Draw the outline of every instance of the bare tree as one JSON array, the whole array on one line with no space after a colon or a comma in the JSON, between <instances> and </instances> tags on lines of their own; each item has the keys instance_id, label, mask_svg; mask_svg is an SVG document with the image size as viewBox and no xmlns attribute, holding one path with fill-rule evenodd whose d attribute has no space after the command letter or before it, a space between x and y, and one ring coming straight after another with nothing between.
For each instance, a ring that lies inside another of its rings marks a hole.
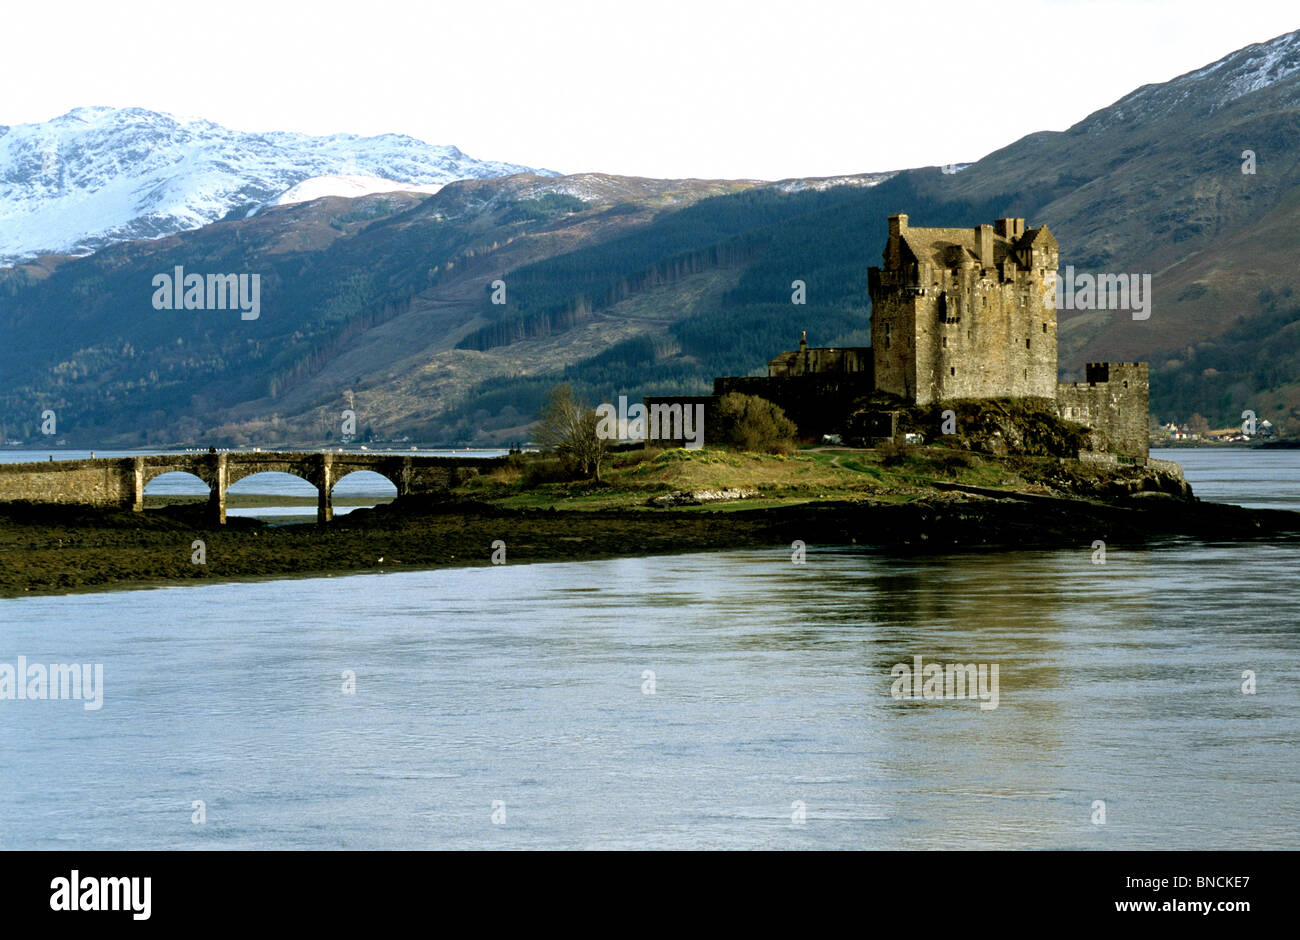
<instances>
[{"instance_id":1,"label":"bare tree","mask_svg":"<svg viewBox=\"0 0 1300 940\"><path fill-rule=\"evenodd\" d=\"M578 400L567 383L552 388L545 404L539 414L534 434L538 443L545 449L555 451L567 464L600 482L600 464L608 452L608 442L597 434L598 418L596 412Z\"/></svg>"}]
</instances>

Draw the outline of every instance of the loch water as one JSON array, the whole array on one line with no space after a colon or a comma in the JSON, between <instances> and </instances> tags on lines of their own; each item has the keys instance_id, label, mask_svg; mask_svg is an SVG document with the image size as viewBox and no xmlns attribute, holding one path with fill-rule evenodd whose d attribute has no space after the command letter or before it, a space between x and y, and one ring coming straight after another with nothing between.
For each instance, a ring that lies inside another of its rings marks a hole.
<instances>
[{"instance_id":1,"label":"loch water","mask_svg":"<svg viewBox=\"0 0 1300 940\"><path fill-rule=\"evenodd\" d=\"M1176 538L1137 550L1111 546L1102 565L1090 545L1058 551L976 552L920 557L810 544L803 565L786 548L550 564L486 565L470 568L172 587L0 600L0 663L102 664L102 708L74 700L0 700L0 848L770 848L1188 848L1293 848L1300 844L1300 545L1288 542L1208 543ZM1180 461L1203 499L1300 509L1300 451L1182 450L1154 455ZM975 698L896 698L894 670L922 663L998 666L997 708Z\"/></svg>"}]
</instances>

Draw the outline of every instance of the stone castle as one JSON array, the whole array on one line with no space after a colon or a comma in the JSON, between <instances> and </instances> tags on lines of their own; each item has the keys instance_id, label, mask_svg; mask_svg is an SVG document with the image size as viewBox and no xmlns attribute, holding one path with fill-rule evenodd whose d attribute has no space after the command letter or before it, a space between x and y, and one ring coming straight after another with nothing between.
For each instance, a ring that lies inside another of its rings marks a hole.
<instances>
[{"instance_id":1,"label":"stone castle","mask_svg":"<svg viewBox=\"0 0 1300 940\"><path fill-rule=\"evenodd\" d=\"M879 391L895 397L904 405L921 405L957 399L1037 399L1052 402L1059 417L1097 430L1108 453L1146 461L1148 440L1148 364L1135 362L1088 363L1083 382L1059 383L1057 371L1057 322L1054 288L1058 267L1058 243L1047 227L1027 228L1024 219L1006 218L968 228L910 228L907 215L891 215L882 266L869 268L869 291L872 303L871 348L809 348L804 336L797 351L783 352L769 363L767 377L726 377L715 379L714 396L654 400L712 404L731 391L757 395L780 405L805 437L838 432L854 402Z\"/></svg>"},{"instance_id":2,"label":"stone castle","mask_svg":"<svg viewBox=\"0 0 1300 940\"><path fill-rule=\"evenodd\" d=\"M907 215L891 216L883 267L869 269L869 287L872 303L871 335L876 388L917 404L960 398L1055 398L1057 381L1057 343L1053 282L1058 265L1058 244L1046 227L1026 230L1022 219L1004 219L970 228L909 228Z\"/></svg>"}]
</instances>

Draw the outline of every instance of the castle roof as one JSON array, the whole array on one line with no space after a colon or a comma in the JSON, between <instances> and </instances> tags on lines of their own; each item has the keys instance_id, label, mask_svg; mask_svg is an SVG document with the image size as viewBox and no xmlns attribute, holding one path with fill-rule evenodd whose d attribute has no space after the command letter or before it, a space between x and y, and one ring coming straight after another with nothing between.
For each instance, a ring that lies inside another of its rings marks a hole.
<instances>
[{"instance_id":1,"label":"castle roof","mask_svg":"<svg viewBox=\"0 0 1300 940\"><path fill-rule=\"evenodd\" d=\"M974 229L968 228L909 228L899 235L906 248L913 256L912 260L944 265L951 263L952 249L957 248L964 249L972 260L976 258ZM995 251L998 242L1006 240L995 236Z\"/></svg>"},{"instance_id":2,"label":"castle roof","mask_svg":"<svg viewBox=\"0 0 1300 940\"><path fill-rule=\"evenodd\" d=\"M1058 242L1045 224L1039 228L1027 230L1016 247L1042 247L1059 248Z\"/></svg>"},{"instance_id":3,"label":"castle roof","mask_svg":"<svg viewBox=\"0 0 1300 940\"><path fill-rule=\"evenodd\" d=\"M908 227L898 235L909 261L929 263L938 266L949 267L963 260L978 261L978 251L975 229L971 227L953 228L914 228ZM1021 252L1029 248L1058 248L1056 240L1045 225L1035 229L1028 229L1019 238L1010 238L994 233L992 237L993 264L1002 264L1010 253L1018 263L1025 263Z\"/></svg>"}]
</instances>

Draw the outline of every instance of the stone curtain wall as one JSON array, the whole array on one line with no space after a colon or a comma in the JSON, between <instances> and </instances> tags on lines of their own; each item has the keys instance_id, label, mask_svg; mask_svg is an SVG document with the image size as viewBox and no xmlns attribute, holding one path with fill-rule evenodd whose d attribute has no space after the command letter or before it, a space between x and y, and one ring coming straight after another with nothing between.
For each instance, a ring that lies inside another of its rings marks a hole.
<instances>
[{"instance_id":1,"label":"stone curtain wall","mask_svg":"<svg viewBox=\"0 0 1300 940\"><path fill-rule=\"evenodd\" d=\"M1144 362L1117 362L1113 363L1089 363L1086 367L1086 381L1078 383L1060 383L1057 387L1057 413L1063 419L1086 425L1102 432L1108 440L1111 452L1121 455L1146 458L1148 454L1148 402L1149 392L1148 365Z\"/></svg>"},{"instance_id":2,"label":"stone curtain wall","mask_svg":"<svg viewBox=\"0 0 1300 940\"><path fill-rule=\"evenodd\" d=\"M646 409L647 435L651 431L649 419L650 409L655 406L679 406L683 409L691 409L700 404L704 405L704 413L705 417L703 439L703 447L715 447L724 443L718 408L718 396L643 396L643 403ZM662 437L645 441L647 447L680 447L688 443L683 439L671 439Z\"/></svg>"}]
</instances>

